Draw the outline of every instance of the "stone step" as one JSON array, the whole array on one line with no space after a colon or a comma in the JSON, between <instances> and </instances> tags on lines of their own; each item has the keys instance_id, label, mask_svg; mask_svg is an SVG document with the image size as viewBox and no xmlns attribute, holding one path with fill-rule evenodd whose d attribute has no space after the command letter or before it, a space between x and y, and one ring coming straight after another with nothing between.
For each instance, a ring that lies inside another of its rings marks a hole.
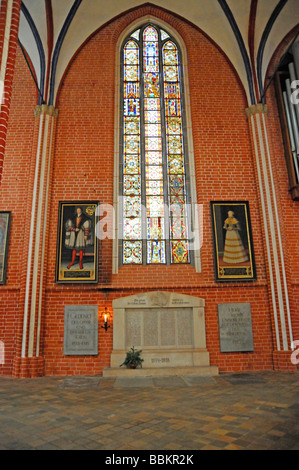
<instances>
[{"instance_id":1,"label":"stone step","mask_svg":"<svg viewBox=\"0 0 299 470\"><path fill-rule=\"evenodd\" d=\"M103 377L142 377L155 377L178 376L214 376L219 374L219 369L215 366L203 366L195 367L192 366L188 367L172 367L150 368L139 368L135 369L119 368L105 368L103 371Z\"/></svg>"}]
</instances>

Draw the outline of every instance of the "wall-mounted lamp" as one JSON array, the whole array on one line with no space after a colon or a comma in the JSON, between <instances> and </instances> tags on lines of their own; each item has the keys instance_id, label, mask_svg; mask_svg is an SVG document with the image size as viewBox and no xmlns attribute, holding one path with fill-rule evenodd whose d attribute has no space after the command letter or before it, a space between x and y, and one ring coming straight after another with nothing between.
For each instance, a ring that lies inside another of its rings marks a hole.
<instances>
[{"instance_id":1,"label":"wall-mounted lamp","mask_svg":"<svg viewBox=\"0 0 299 470\"><path fill-rule=\"evenodd\" d=\"M110 329L110 325L108 325L108 321L110 314L110 313L107 309L107 307L105 307L105 311L103 313L102 311L101 317L103 318L104 322L104 326L101 326L101 328L104 328L106 332L107 331L109 327Z\"/></svg>"}]
</instances>

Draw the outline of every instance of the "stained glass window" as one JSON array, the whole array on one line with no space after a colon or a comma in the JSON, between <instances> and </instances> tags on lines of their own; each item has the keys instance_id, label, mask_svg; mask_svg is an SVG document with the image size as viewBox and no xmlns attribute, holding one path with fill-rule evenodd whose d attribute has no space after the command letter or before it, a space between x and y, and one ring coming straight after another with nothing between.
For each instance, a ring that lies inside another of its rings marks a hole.
<instances>
[{"instance_id":1,"label":"stained glass window","mask_svg":"<svg viewBox=\"0 0 299 470\"><path fill-rule=\"evenodd\" d=\"M182 72L180 52L175 42L168 33L153 25L146 25L132 33L125 42L122 51L122 132L121 139L122 147L121 156L123 211L122 264L183 264L190 263L188 233L189 222L186 208L187 204L186 143L184 139L184 120L182 90Z\"/></svg>"}]
</instances>

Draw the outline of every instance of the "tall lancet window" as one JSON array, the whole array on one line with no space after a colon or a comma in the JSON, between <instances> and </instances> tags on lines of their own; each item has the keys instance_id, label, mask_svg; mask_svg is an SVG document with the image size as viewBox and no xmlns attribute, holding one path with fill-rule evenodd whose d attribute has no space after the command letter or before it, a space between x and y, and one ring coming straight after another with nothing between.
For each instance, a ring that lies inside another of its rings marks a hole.
<instances>
[{"instance_id":1,"label":"tall lancet window","mask_svg":"<svg viewBox=\"0 0 299 470\"><path fill-rule=\"evenodd\" d=\"M121 170L121 192L123 197L122 226L123 230L121 256L123 264L185 264L190 263L189 235L188 186L187 142L184 134L185 130L181 57L179 48L168 33L156 26L149 24L133 32L126 40L122 49L121 73L122 93L121 154L120 166Z\"/></svg>"}]
</instances>

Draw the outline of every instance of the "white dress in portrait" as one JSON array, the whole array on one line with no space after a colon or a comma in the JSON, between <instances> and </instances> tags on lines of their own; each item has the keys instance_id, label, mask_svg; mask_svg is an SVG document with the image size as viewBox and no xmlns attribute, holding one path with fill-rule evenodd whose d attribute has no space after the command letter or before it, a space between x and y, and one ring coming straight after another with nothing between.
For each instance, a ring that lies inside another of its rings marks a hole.
<instances>
[{"instance_id":1,"label":"white dress in portrait","mask_svg":"<svg viewBox=\"0 0 299 470\"><path fill-rule=\"evenodd\" d=\"M234 217L228 217L225 221L223 229L224 228L226 231L224 251L223 262L230 264L237 264L245 262L249 260L248 255L244 247L239 233L241 229L238 220Z\"/></svg>"}]
</instances>

